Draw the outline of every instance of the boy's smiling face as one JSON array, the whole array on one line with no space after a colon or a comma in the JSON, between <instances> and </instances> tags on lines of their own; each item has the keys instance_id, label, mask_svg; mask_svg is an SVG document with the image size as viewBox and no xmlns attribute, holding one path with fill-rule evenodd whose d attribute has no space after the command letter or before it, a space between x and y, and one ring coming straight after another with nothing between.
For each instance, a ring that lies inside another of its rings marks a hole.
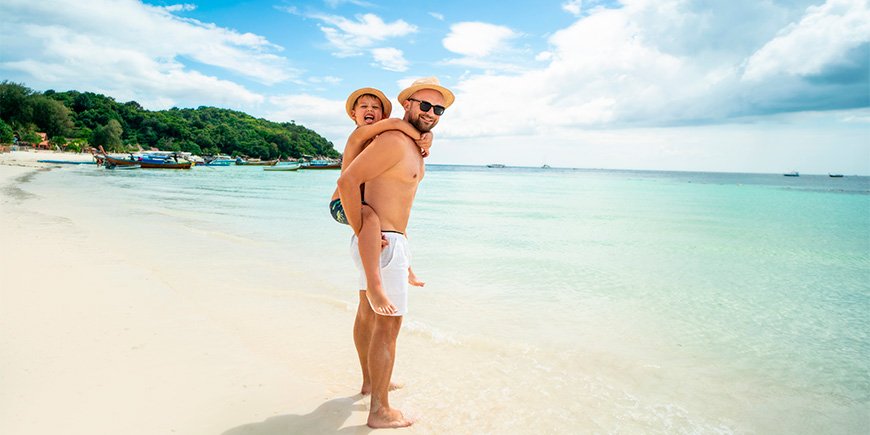
<instances>
[{"instance_id":1,"label":"boy's smiling face","mask_svg":"<svg viewBox=\"0 0 870 435\"><path fill-rule=\"evenodd\" d=\"M383 119L383 107L380 100L376 97L370 94L366 94L359 97L354 105L353 114L353 118L358 126L369 125L379 121Z\"/></svg>"}]
</instances>

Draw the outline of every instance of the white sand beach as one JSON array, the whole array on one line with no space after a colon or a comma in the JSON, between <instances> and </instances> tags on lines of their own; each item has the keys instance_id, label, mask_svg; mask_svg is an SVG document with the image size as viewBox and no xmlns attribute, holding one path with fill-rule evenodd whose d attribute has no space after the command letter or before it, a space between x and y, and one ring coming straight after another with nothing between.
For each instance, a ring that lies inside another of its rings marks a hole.
<instances>
[{"instance_id":1,"label":"white sand beach","mask_svg":"<svg viewBox=\"0 0 870 435\"><path fill-rule=\"evenodd\" d=\"M353 317L345 305L336 304L324 311L323 304L266 289L238 288L245 282L218 280L206 274L190 274L162 262L168 257L189 255L184 248L202 240L150 239L149 246L163 246L169 256L149 256L111 231L102 231L98 221L73 216L59 204L28 193L26 180L48 165L34 163L44 153L15 153L0 155L0 300L0 434L236 434L365 432L366 402L354 394L356 361L350 334Z\"/></svg>"}]
</instances>

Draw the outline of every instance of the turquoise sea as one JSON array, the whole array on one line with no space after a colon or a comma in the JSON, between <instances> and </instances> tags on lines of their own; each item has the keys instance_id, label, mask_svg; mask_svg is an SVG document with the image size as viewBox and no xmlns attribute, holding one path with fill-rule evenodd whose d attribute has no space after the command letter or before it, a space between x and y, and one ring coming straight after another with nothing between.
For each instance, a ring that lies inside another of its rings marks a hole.
<instances>
[{"instance_id":1,"label":"turquoise sea","mask_svg":"<svg viewBox=\"0 0 870 435\"><path fill-rule=\"evenodd\" d=\"M565 433L566 428L581 428L580 433L862 433L870 422L870 177L835 178L817 175L744 174L476 167L429 165L418 194L409 229L414 268L427 287L413 290L403 332L441 349L456 349L468 357L466 367L434 367L449 376L467 376L476 396L490 403L535 403L509 412L517 425L536 421L543 433ZM267 172L253 167L198 168L188 171L112 171L90 167L67 167L35 176L32 186L51 186L79 206L119 216L151 216L174 231L189 230L227 237L249 247L237 264L251 274L305 276L319 297L356 303L355 274L348 252L349 229L332 221L327 206L338 171ZM423 394L451 395L435 386L417 396L409 392L406 401L424 406ZM209 255L232 257L232 252L201 252L206 262ZM481 405L480 413L499 412L496 405Z\"/></svg>"}]
</instances>

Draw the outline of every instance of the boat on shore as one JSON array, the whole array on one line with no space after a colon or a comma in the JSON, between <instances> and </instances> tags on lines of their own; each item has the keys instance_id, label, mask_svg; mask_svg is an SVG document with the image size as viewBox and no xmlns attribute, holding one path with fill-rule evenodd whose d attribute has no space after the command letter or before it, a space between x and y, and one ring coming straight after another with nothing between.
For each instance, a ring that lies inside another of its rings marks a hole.
<instances>
[{"instance_id":1,"label":"boat on shore","mask_svg":"<svg viewBox=\"0 0 870 435\"><path fill-rule=\"evenodd\" d=\"M192 165L191 162L181 159L167 158L169 159L151 158L144 156L139 158L127 159L122 159L109 156L105 156L104 166L108 168L112 167L129 166L137 166L142 168L157 169L190 169Z\"/></svg>"},{"instance_id":2,"label":"boat on shore","mask_svg":"<svg viewBox=\"0 0 870 435\"><path fill-rule=\"evenodd\" d=\"M263 169L265 171L296 171L301 168L301 164L297 162L289 162L287 163L274 165L272 166L264 166Z\"/></svg>"},{"instance_id":3,"label":"boat on shore","mask_svg":"<svg viewBox=\"0 0 870 435\"><path fill-rule=\"evenodd\" d=\"M784 173L783 175L787 177L799 177L799 172L795 171L791 171L793 172Z\"/></svg>"},{"instance_id":4,"label":"boat on shore","mask_svg":"<svg viewBox=\"0 0 870 435\"><path fill-rule=\"evenodd\" d=\"M111 170L125 170L140 169L142 164L122 165L106 164L104 168Z\"/></svg>"},{"instance_id":5,"label":"boat on shore","mask_svg":"<svg viewBox=\"0 0 870 435\"><path fill-rule=\"evenodd\" d=\"M136 156L131 154L126 158L121 158L110 156L105 154L100 156L95 155L98 164L110 169L114 169L118 167L136 166L141 168L162 169L188 169L192 166L191 162L179 157L176 155L147 155Z\"/></svg>"},{"instance_id":6,"label":"boat on shore","mask_svg":"<svg viewBox=\"0 0 870 435\"><path fill-rule=\"evenodd\" d=\"M166 151L150 151L145 153L137 154L130 153L127 157L122 158L110 156L100 145L99 152L93 151L92 153L97 165L101 165L112 170L117 167L136 166L143 168L162 169L189 169L194 164L185 158L179 153Z\"/></svg>"}]
</instances>

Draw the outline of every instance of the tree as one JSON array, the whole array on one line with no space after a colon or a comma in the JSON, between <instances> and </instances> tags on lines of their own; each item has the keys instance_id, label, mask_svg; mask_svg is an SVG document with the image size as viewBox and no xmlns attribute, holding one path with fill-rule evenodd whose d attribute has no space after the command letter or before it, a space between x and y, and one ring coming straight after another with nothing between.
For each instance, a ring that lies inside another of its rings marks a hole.
<instances>
[{"instance_id":1,"label":"tree","mask_svg":"<svg viewBox=\"0 0 870 435\"><path fill-rule=\"evenodd\" d=\"M14 133L11 127L7 123L0 119L0 143L12 143L14 138Z\"/></svg>"},{"instance_id":2,"label":"tree","mask_svg":"<svg viewBox=\"0 0 870 435\"><path fill-rule=\"evenodd\" d=\"M70 133L73 128L73 123L70 114L71 112L60 102L44 96L35 96L32 98L33 116L32 114L33 121L41 130L47 133L49 137L64 136Z\"/></svg>"},{"instance_id":3,"label":"tree","mask_svg":"<svg viewBox=\"0 0 870 435\"><path fill-rule=\"evenodd\" d=\"M54 147L62 148L66 146L67 142L66 138L63 136L53 136L49 141L50 144Z\"/></svg>"},{"instance_id":4,"label":"tree","mask_svg":"<svg viewBox=\"0 0 870 435\"><path fill-rule=\"evenodd\" d=\"M93 136L91 141L94 146L104 146L109 151L122 151L122 145L121 136L123 132L121 125L117 120L111 119L107 124L107 125L99 127L93 131Z\"/></svg>"},{"instance_id":5,"label":"tree","mask_svg":"<svg viewBox=\"0 0 870 435\"><path fill-rule=\"evenodd\" d=\"M30 97L34 92L22 84L12 83L4 80L0 85L0 117L14 128L18 129L31 123L33 111Z\"/></svg>"},{"instance_id":6,"label":"tree","mask_svg":"<svg viewBox=\"0 0 870 435\"><path fill-rule=\"evenodd\" d=\"M316 132L294 122L278 123L256 118L239 111L202 106L195 109L173 109L158 111L148 111L135 101L120 103L110 97L90 92L48 90L41 94L19 84L2 81L0 85L0 117L12 130L23 136L28 132L45 131L51 138L63 136L91 140L94 145L102 145L108 149L121 148L125 144L177 149L201 153L238 155L242 154L269 158L278 155L299 157L303 154L336 157L340 155L330 142Z\"/></svg>"}]
</instances>

